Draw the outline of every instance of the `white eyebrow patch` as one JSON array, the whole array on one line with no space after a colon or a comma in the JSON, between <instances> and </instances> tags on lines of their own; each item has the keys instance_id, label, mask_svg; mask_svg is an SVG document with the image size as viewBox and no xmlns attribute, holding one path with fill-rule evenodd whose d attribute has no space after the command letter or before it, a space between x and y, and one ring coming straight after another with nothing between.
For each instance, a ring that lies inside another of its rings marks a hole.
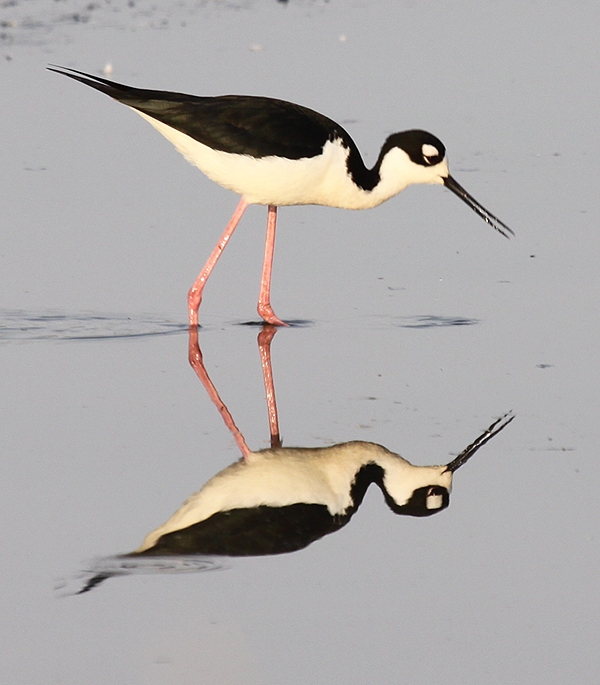
<instances>
[{"instance_id":1,"label":"white eyebrow patch","mask_svg":"<svg viewBox=\"0 0 600 685\"><path fill-rule=\"evenodd\" d=\"M443 503L443 499L442 495L428 495L426 499L426 509L430 510L440 509Z\"/></svg>"},{"instance_id":2,"label":"white eyebrow patch","mask_svg":"<svg viewBox=\"0 0 600 685\"><path fill-rule=\"evenodd\" d=\"M425 158L428 158L438 156L440 153L438 149L434 146L426 143L422 145L422 153Z\"/></svg>"}]
</instances>

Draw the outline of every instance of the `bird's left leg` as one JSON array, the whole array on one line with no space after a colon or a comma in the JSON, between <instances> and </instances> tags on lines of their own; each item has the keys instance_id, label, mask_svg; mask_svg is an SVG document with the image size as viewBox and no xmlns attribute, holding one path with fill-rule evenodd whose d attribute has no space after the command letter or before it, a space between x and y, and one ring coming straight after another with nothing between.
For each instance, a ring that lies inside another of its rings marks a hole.
<instances>
[{"instance_id":1,"label":"bird's left leg","mask_svg":"<svg viewBox=\"0 0 600 685\"><path fill-rule=\"evenodd\" d=\"M270 304L270 289L273 258L277 215L277 207L269 204L268 211L267 231L265 245L265 251L259 298L257 309L260 316L268 323L273 325L286 326L288 325L276 316Z\"/></svg>"},{"instance_id":2,"label":"bird's left leg","mask_svg":"<svg viewBox=\"0 0 600 685\"><path fill-rule=\"evenodd\" d=\"M271 438L271 448L277 448L281 447L281 441L278 420L278 414L275 395L275 391L272 370L270 347L272 339L277 330L274 326L269 325L265 325L258 336L258 342L264 381L270 430Z\"/></svg>"}]
</instances>

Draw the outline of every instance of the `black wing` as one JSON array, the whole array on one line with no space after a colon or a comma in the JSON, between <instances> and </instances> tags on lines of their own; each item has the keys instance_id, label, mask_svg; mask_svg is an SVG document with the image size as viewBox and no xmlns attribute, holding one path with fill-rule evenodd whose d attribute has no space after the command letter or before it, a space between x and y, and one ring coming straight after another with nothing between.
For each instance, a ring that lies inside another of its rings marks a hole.
<instances>
[{"instance_id":1,"label":"black wing","mask_svg":"<svg viewBox=\"0 0 600 685\"><path fill-rule=\"evenodd\" d=\"M215 149L231 153L249 155L254 157L279 156L295 159L318 156L327 140L341 138L348 147L355 147L348 133L332 120L310 109L285 101L263 97L231 95L212 97L201 97L172 92L141 89L128 86L82 72L51 66L49 70L62 74L101 91L114 99L159 121Z\"/></svg>"}]
</instances>

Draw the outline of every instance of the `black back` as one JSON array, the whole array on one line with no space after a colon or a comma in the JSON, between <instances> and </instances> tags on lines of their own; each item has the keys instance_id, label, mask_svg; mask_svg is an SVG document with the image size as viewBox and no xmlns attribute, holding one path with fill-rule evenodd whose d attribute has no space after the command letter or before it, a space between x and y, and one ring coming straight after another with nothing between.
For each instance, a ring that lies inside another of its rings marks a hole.
<instances>
[{"instance_id":1,"label":"black back","mask_svg":"<svg viewBox=\"0 0 600 685\"><path fill-rule=\"evenodd\" d=\"M173 92L133 88L99 77L72 70L73 74L49 66L50 71L55 71L94 88L127 105L177 130L214 149L230 153L248 155L258 158L269 156L279 156L291 159L309 158L319 155L327 140L342 139L346 146L354 145L348 133L332 120L308 108L281 100L257 96L229 95L213 97L202 97Z\"/></svg>"}]
</instances>

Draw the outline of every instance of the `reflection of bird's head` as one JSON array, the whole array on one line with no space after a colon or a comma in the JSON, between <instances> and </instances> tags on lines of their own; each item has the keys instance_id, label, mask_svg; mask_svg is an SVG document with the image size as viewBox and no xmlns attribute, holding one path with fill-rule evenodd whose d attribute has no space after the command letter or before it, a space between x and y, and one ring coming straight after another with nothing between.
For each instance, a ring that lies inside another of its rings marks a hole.
<instances>
[{"instance_id":1,"label":"reflection of bird's head","mask_svg":"<svg viewBox=\"0 0 600 685\"><path fill-rule=\"evenodd\" d=\"M390 460L383 469L382 478L378 483L382 490L387 504L395 513L413 516L428 516L444 509L448 506L452 482L452 472L447 471L445 466L414 466L397 457L394 461Z\"/></svg>"}]
</instances>

